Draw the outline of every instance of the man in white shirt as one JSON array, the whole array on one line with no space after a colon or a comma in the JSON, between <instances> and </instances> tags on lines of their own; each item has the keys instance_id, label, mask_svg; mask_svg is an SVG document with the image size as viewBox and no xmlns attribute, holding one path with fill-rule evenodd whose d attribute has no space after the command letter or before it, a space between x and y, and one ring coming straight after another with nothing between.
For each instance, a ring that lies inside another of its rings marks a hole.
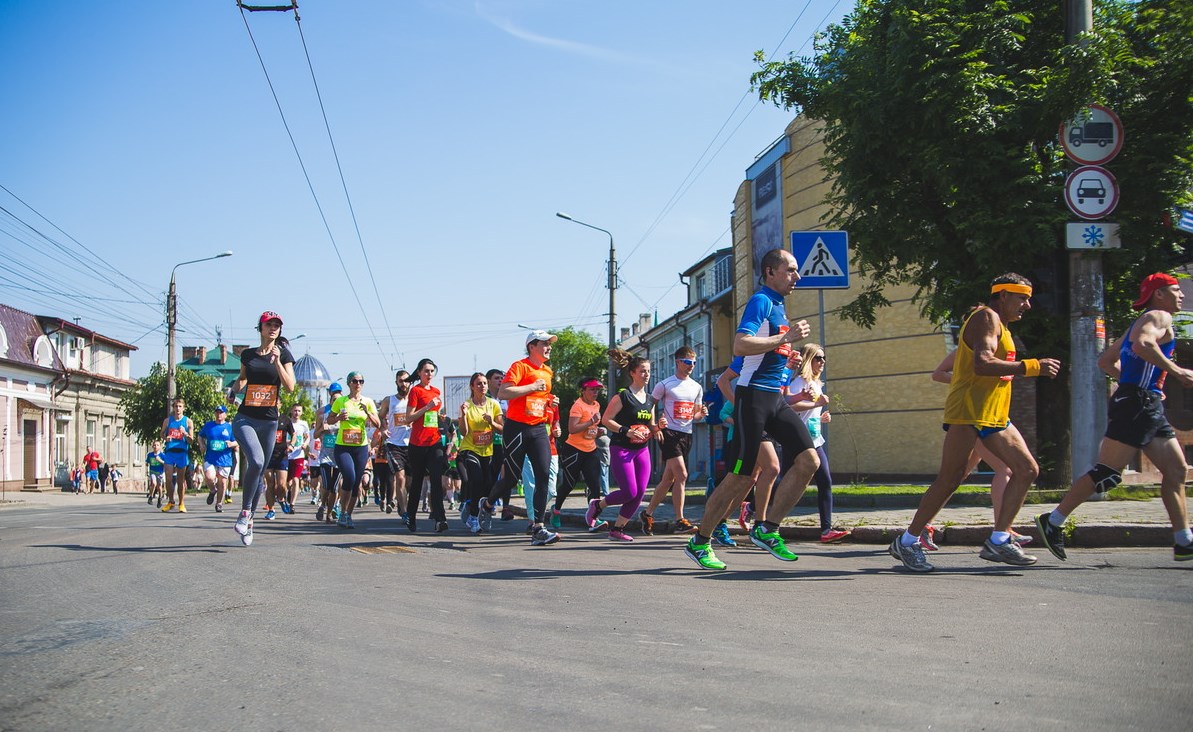
<instances>
[{"instance_id":1,"label":"man in white shirt","mask_svg":"<svg viewBox=\"0 0 1193 732\"><path fill-rule=\"evenodd\" d=\"M409 461L408 450L411 429L407 417L407 400L411 385L409 371L399 370L395 376L396 392L386 397L382 402L379 415L386 442L383 447L389 464L391 477L388 485L382 487L383 501L386 513L391 513L397 506L401 519L406 520L404 509L407 500L406 489L406 473Z\"/></svg>"},{"instance_id":2,"label":"man in white shirt","mask_svg":"<svg viewBox=\"0 0 1193 732\"><path fill-rule=\"evenodd\" d=\"M303 414L303 406L295 403L289 413L294 429L294 434L291 444L292 448L288 456L288 484L286 501L282 505L284 512L289 513L294 513L295 500L302 484L303 476L306 471L306 450L311 441L311 428L302 418Z\"/></svg>"},{"instance_id":3,"label":"man in white shirt","mask_svg":"<svg viewBox=\"0 0 1193 732\"><path fill-rule=\"evenodd\" d=\"M707 408L703 400L703 390L700 384L691 377L695 364L696 353L691 347L684 345L675 352L675 374L657 383L652 392L652 397L660 405L662 414L666 417L667 426L662 430L663 436L661 454L666 463L664 471L647 507L640 515L645 535L653 534L653 513L670 489L676 518L675 533L694 533L697 528L684 517L685 486L688 475L686 461L690 450L694 423L707 417Z\"/></svg>"}]
</instances>

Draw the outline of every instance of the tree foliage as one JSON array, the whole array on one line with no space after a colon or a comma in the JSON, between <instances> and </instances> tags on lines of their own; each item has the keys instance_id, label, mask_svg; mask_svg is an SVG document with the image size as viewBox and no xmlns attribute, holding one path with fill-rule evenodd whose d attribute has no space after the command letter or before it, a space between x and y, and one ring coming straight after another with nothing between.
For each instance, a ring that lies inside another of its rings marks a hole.
<instances>
[{"instance_id":1,"label":"tree foliage","mask_svg":"<svg viewBox=\"0 0 1193 732\"><path fill-rule=\"evenodd\" d=\"M138 379L136 385L122 396L120 407L123 413L127 429L141 442L147 445L160 438L162 425L169 413L169 402L167 398L167 376L165 364L158 362L153 365L148 376ZM185 400L186 413L193 420L195 433L207 421L213 418L215 407L226 402L213 377L200 375L187 369L177 369L175 377L177 395ZM192 457L198 456L197 445L192 444ZM236 409L229 406L229 421Z\"/></svg>"},{"instance_id":2,"label":"tree foliage","mask_svg":"<svg viewBox=\"0 0 1193 732\"><path fill-rule=\"evenodd\" d=\"M1096 3L1095 31L1066 46L1061 6L1049 0L859 0L853 13L818 37L813 56L761 63L751 80L762 98L822 121L826 148L823 164L831 179L829 226L850 231L855 263L869 281L840 315L868 327L874 325L876 309L890 304L882 292L888 285L911 283L925 315L936 322L959 315L986 296L989 279L1010 269L1037 279L1063 265L1063 224L1076 220L1064 204L1063 181L1072 165L1065 160L1057 136L1060 125L1088 103L1105 103L1122 118L1126 132L1124 149L1108 166L1119 182L1123 197L1112 219L1122 225L1123 250L1106 252L1108 304L1112 312L1123 313L1142 275L1187 260L1190 237L1164 224L1172 206L1190 201L1193 166L1193 0L1114 0ZM1068 339L1048 339L1057 348ZM1068 286L1061 271L1058 290Z\"/></svg>"},{"instance_id":3,"label":"tree foliage","mask_svg":"<svg viewBox=\"0 0 1193 732\"><path fill-rule=\"evenodd\" d=\"M553 344L550 365L554 373L553 393L560 398L561 419L566 435L566 420L571 406L579 396L578 382L583 378L590 377L601 379L607 364L606 347L590 333L570 326L553 334L557 336L557 341Z\"/></svg>"}]
</instances>

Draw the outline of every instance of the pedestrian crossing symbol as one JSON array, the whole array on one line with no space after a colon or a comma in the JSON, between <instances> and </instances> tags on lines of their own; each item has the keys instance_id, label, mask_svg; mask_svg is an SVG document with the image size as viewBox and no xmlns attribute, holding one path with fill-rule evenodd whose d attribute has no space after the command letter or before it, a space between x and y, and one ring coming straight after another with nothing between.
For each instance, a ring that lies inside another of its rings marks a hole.
<instances>
[{"instance_id":1,"label":"pedestrian crossing symbol","mask_svg":"<svg viewBox=\"0 0 1193 732\"><path fill-rule=\"evenodd\" d=\"M792 252L799 266L800 281L796 284L797 288L816 289L844 289L849 287L848 256L848 233L843 231L792 231L791 236Z\"/></svg>"}]
</instances>

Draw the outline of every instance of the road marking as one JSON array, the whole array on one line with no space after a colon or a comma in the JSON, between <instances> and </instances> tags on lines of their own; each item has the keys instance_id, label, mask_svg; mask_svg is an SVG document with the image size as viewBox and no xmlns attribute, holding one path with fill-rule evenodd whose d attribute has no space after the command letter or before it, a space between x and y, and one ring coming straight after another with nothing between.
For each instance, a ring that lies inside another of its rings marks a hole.
<instances>
[{"instance_id":1,"label":"road marking","mask_svg":"<svg viewBox=\"0 0 1193 732\"><path fill-rule=\"evenodd\" d=\"M387 546L355 546L349 548L353 551L364 554L388 554L411 553L418 553L417 549L395 545Z\"/></svg>"}]
</instances>

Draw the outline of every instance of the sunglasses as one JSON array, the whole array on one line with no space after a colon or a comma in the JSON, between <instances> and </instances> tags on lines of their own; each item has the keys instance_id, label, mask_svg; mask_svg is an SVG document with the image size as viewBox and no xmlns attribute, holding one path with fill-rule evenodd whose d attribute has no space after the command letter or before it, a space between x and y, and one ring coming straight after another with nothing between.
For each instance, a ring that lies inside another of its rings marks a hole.
<instances>
[{"instance_id":1,"label":"sunglasses","mask_svg":"<svg viewBox=\"0 0 1193 732\"><path fill-rule=\"evenodd\" d=\"M348 382L351 384L364 384L366 380L362 379L353 379Z\"/></svg>"},{"instance_id":2,"label":"sunglasses","mask_svg":"<svg viewBox=\"0 0 1193 732\"><path fill-rule=\"evenodd\" d=\"M813 360L817 361L826 362L826 357L822 355L818 355L813 357Z\"/></svg>"},{"instance_id":3,"label":"sunglasses","mask_svg":"<svg viewBox=\"0 0 1193 732\"><path fill-rule=\"evenodd\" d=\"M694 359L676 359L677 362L687 365L692 366L696 363Z\"/></svg>"}]
</instances>

